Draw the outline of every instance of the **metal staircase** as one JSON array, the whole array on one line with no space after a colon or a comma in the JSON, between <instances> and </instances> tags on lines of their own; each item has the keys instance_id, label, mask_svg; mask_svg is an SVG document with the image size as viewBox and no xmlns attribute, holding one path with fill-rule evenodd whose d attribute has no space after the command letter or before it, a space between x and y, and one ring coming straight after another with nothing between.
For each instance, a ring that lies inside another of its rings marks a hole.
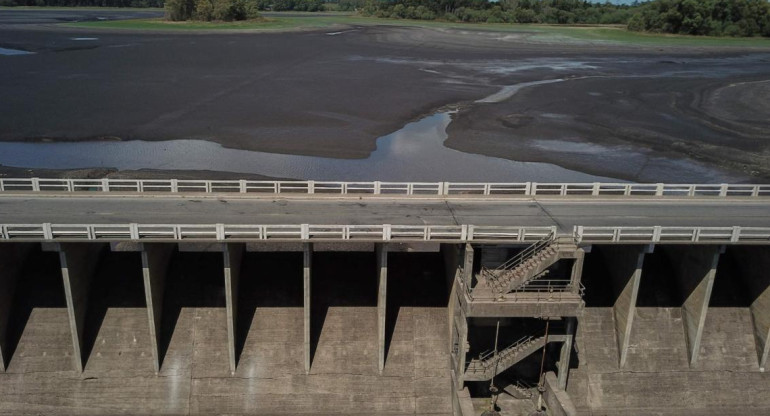
<instances>
[{"instance_id":1,"label":"metal staircase","mask_svg":"<svg viewBox=\"0 0 770 416\"><path fill-rule=\"evenodd\" d=\"M531 399L533 395L533 386L527 384L519 380L504 387L503 390L514 398L522 400L525 399Z\"/></svg>"},{"instance_id":2,"label":"metal staircase","mask_svg":"<svg viewBox=\"0 0 770 416\"><path fill-rule=\"evenodd\" d=\"M472 360L467 364L464 375L464 381L481 381L488 380L506 370L541 348L548 342L563 342L566 338L562 335L550 335L547 337L544 335L537 336L533 335L524 337L502 350L495 354L494 351L483 353L477 358Z\"/></svg>"},{"instance_id":3,"label":"metal staircase","mask_svg":"<svg viewBox=\"0 0 770 416\"><path fill-rule=\"evenodd\" d=\"M555 239L555 235L552 233L535 243L493 270L482 266L481 273L488 287L495 293L504 294L525 285L532 280L547 275L547 268L559 260L559 246Z\"/></svg>"}]
</instances>

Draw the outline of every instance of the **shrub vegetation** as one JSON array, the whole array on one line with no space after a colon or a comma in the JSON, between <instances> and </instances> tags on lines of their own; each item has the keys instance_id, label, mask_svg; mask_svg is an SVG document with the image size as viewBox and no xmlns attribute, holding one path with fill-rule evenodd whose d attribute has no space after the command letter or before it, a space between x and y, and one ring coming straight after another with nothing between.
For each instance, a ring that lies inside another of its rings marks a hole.
<instances>
[{"instance_id":1,"label":"shrub vegetation","mask_svg":"<svg viewBox=\"0 0 770 416\"><path fill-rule=\"evenodd\" d=\"M630 19L628 25L629 30L696 35L727 36L770 36L770 3L766 0L656 0L640 6L638 11Z\"/></svg>"}]
</instances>

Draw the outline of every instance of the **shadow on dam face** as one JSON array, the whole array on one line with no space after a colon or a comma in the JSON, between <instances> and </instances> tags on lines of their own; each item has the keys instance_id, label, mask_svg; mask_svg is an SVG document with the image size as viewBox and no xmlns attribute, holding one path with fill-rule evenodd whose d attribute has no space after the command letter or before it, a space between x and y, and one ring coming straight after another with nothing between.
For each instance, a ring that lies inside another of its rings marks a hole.
<instances>
[{"instance_id":1,"label":"shadow on dam face","mask_svg":"<svg viewBox=\"0 0 770 416\"><path fill-rule=\"evenodd\" d=\"M644 254L643 264L636 307L680 308L692 291L691 285L682 283L682 278L677 273L676 263L678 258L674 247L661 245L655 248L653 252ZM709 307L748 307L756 298L761 291L768 286L768 282L750 278L745 256L752 256L753 247L736 246L727 248L723 254L719 255ZM585 287L585 297L586 307L612 307L616 302L625 282L613 279L607 257L609 253L605 252L601 246L594 246L591 252L586 254L582 277L582 282Z\"/></svg>"},{"instance_id":2,"label":"shadow on dam face","mask_svg":"<svg viewBox=\"0 0 770 416\"><path fill-rule=\"evenodd\" d=\"M71 347L67 322L66 302L57 252L41 252L39 245L35 246L22 267L21 276L18 282L10 314L6 336L6 348L3 352L6 368L19 364L23 368L27 366L12 357L17 357L24 351L26 346L33 348L35 343L49 343L61 341L65 342L60 347L67 350ZM63 325L58 332L56 339L52 339L44 331L24 332L37 327L50 325L52 320ZM65 363L65 367L69 368L69 363Z\"/></svg>"},{"instance_id":3,"label":"shadow on dam face","mask_svg":"<svg viewBox=\"0 0 770 416\"><path fill-rule=\"evenodd\" d=\"M84 368L88 369L101 366L110 367L116 364L104 361L115 359L112 352L118 350L117 356L122 355L122 349L127 349L132 342L127 340L125 335L136 330L145 331L147 327L146 313L145 309L146 305L142 275L140 254L136 252L119 252L105 251L102 255L96 270L90 287L88 305L85 321L82 349ZM98 345L99 336L113 339L109 348L102 351ZM107 316L111 313L111 319Z\"/></svg>"}]
</instances>

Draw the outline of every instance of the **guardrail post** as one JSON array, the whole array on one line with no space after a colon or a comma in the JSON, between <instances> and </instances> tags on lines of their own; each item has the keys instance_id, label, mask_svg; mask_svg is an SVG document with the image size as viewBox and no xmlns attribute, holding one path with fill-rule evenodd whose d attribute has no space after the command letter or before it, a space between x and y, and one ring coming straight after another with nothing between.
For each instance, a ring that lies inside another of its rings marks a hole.
<instances>
[{"instance_id":1,"label":"guardrail post","mask_svg":"<svg viewBox=\"0 0 770 416\"><path fill-rule=\"evenodd\" d=\"M74 190L74 181L71 179L67 179L65 182L67 187L67 191L69 192L73 192Z\"/></svg>"},{"instance_id":2,"label":"guardrail post","mask_svg":"<svg viewBox=\"0 0 770 416\"><path fill-rule=\"evenodd\" d=\"M135 241L139 239L139 235L138 224L136 223L129 224L130 239Z\"/></svg>"},{"instance_id":3,"label":"guardrail post","mask_svg":"<svg viewBox=\"0 0 770 416\"><path fill-rule=\"evenodd\" d=\"M4 186L4 180L2 179L0 179L0 192L5 191Z\"/></svg>"},{"instance_id":4,"label":"guardrail post","mask_svg":"<svg viewBox=\"0 0 770 416\"><path fill-rule=\"evenodd\" d=\"M383 241L389 241L391 240L392 232L392 228L391 224L384 224L383 227Z\"/></svg>"},{"instance_id":5,"label":"guardrail post","mask_svg":"<svg viewBox=\"0 0 770 416\"><path fill-rule=\"evenodd\" d=\"M537 195L537 183L535 182L529 182L529 187L527 195L533 196Z\"/></svg>"},{"instance_id":6,"label":"guardrail post","mask_svg":"<svg viewBox=\"0 0 770 416\"><path fill-rule=\"evenodd\" d=\"M375 181L373 185L374 187L374 191L373 191L375 195L379 195L381 192L381 182L379 181Z\"/></svg>"},{"instance_id":7,"label":"guardrail post","mask_svg":"<svg viewBox=\"0 0 770 416\"><path fill-rule=\"evenodd\" d=\"M225 233L224 224L220 223L215 224L216 230L216 239L219 241L224 241L225 239Z\"/></svg>"},{"instance_id":8,"label":"guardrail post","mask_svg":"<svg viewBox=\"0 0 770 416\"><path fill-rule=\"evenodd\" d=\"M720 187L720 191L719 196L722 197L726 197L727 195L728 188L728 184L721 184Z\"/></svg>"},{"instance_id":9,"label":"guardrail post","mask_svg":"<svg viewBox=\"0 0 770 416\"><path fill-rule=\"evenodd\" d=\"M301 224L301 239L304 240L309 240L309 224Z\"/></svg>"},{"instance_id":10,"label":"guardrail post","mask_svg":"<svg viewBox=\"0 0 770 416\"><path fill-rule=\"evenodd\" d=\"M8 240L9 238L8 234L7 227L6 225L0 225L0 235L4 240Z\"/></svg>"},{"instance_id":11,"label":"guardrail post","mask_svg":"<svg viewBox=\"0 0 770 416\"><path fill-rule=\"evenodd\" d=\"M732 230L731 238L730 242L735 243L739 242L740 238L741 228L740 226L734 226Z\"/></svg>"},{"instance_id":12,"label":"guardrail post","mask_svg":"<svg viewBox=\"0 0 770 416\"><path fill-rule=\"evenodd\" d=\"M45 241L46 240L53 240L53 237L51 223L43 223L42 226Z\"/></svg>"},{"instance_id":13,"label":"guardrail post","mask_svg":"<svg viewBox=\"0 0 770 416\"><path fill-rule=\"evenodd\" d=\"M37 178L32 178L31 180L32 186L32 190L35 192L39 192L40 190L39 179Z\"/></svg>"},{"instance_id":14,"label":"guardrail post","mask_svg":"<svg viewBox=\"0 0 770 416\"><path fill-rule=\"evenodd\" d=\"M171 179L170 185L172 194L173 193L178 193L178 180L176 179Z\"/></svg>"},{"instance_id":15,"label":"guardrail post","mask_svg":"<svg viewBox=\"0 0 770 416\"><path fill-rule=\"evenodd\" d=\"M461 241L466 241L467 239L468 227L469 226L464 224L462 225L461 226Z\"/></svg>"},{"instance_id":16,"label":"guardrail post","mask_svg":"<svg viewBox=\"0 0 770 416\"><path fill-rule=\"evenodd\" d=\"M760 185L755 185L752 189L752 197L755 197L759 196Z\"/></svg>"},{"instance_id":17,"label":"guardrail post","mask_svg":"<svg viewBox=\"0 0 770 416\"><path fill-rule=\"evenodd\" d=\"M449 195L450 183L451 182L442 182L442 190L441 194L444 195Z\"/></svg>"},{"instance_id":18,"label":"guardrail post","mask_svg":"<svg viewBox=\"0 0 770 416\"><path fill-rule=\"evenodd\" d=\"M212 185L211 181L205 181L205 192L208 193L212 193Z\"/></svg>"},{"instance_id":19,"label":"guardrail post","mask_svg":"<svg viewBox=\"0 0 770 416\"><path fill-rule=\"evenodd\" d=\"M485 183L484 186L484 195L486 196L490 195L490 188L491 188L489 183Z\"/></svg>"},{"instance_id":20,"label":"guardrail post","mask_svg":"<svg viewBox=\"0 0 770 416\"><path fill-rule=\"evenodd\" d=\"M472 225L468 225L467 228L467 241L473 241L474 237L474 226Z\"/></svg>"},{"instance_id":21,"label":"guardrail post","mask_svg":"<svg viewBox=\"0 0 770 416\"><path fill-rule=\"evenodd\" d=\"M105 178L104 177L101 181L102 191L105 192L109 192L110 190L109 183L109 179Z\"/></svg>"},{"instance_id":22,"label":"guardrail post","mask_svg":"<svg viewBox=\"0 0 770 416\"><path fill-rule=\"evenodd\" d=\"M239 180L239 192L241 193L245 193L247 192L246 185L246 181L244 180Z\"/></svg>"},{"instance_id":23,"label":"guardrail post","mask_svg":"<svg viewBox=\"0 0 770 416\"><path fill-rule=\"evenodd\" d=\"M662 227L660 226L654 226L653 231L653 235L652 240L655 244L656 243L660 242Z\"/></svg>"},{"instance_id":24,"label":"guardrail post","mask_svg":"<svg viewBox=\"0 0 770 416\"><path fill-rule=\"evenodd\" d=\"M583 233L584 227L582 226L575 226L574 229L573 233L575 238L575 242L578 243L582 242Z\"/></svg>"},{"instance_id":25,"label":"guardrail post","mask_svg":"<svg viewBox=\"0 0 770 416\"><path fill-rule=\"evenodd\" d=\"M598 196L599 194L600 187L600 183L596 182L594 182L592 188L592 196Z\"/></svg>"},{"instance_id":26,"label":"guardrail post","mask_svg":"<svg viewBox=\"0 0 770 416\"><path fill-rule=\"evenodd\" d=\"M314 194L315 192L314 186L314 182L315 181L311 180L307 182L307 190L308 194Z\"/></svg>"},{"instance_id":27,"label":"guardrail post","mask_svg":"<svg viewBox=\"0 0 770 416\"><path fill-rule=\"evenodd\" d=\"M656 185L656 189L655 196L662 196L664 192L664 184L662 183L657 183Z\"/></svg>"}]
</instances>

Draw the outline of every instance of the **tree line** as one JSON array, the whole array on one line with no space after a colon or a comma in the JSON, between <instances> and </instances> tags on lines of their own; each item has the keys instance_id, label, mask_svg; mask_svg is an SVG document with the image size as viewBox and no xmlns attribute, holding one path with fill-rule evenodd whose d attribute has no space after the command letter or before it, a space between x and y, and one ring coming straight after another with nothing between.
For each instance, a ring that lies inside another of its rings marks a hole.
<instances>
[{"instance_id":1,"label":"tree line","mask_svg":"<svg viewBox=\"0 0 770 416\"><path fill-rule=\"evenodd\" d=\"M379 17L430 20L439 19L454 22L491 23L533 23L556 24L624 24L628 22L636 6L631 5L617 5L609 3L596 3L585 0L503 0L492 2L485 0L366 0L361 6L362 14Z\"/></svg>"},{"instance_id":2,"label":"tree line","mask_svg":"<svg viewBox=\"0 0 770 416\"><path fill-rule=\"evenodd\" d=\"M770 0L655 0L627 5L620 5L582 0L328 0L164 0L78 0L0 0L0 6L100 6L123 7L165 7L167 18L171 20L241 20L259 18L259 11L318 11L329 10L354 11L366 16L397 19L440 20L455 22L485 23L595 24L613 24L626 25L629 30L663 33L716 36L770 36Z\"/></svg>"},{"instance_id":3,"label":"tree line","mask_svg":"<svg viewBox=\"0 0 770 416\"><path fill-rule=\"evenodd\" d=\"M628 26L629 30L696 35L723 36L739 36L743 37L758 36L770 37L770 3L766 0L657 0L640 6L638 11L629 19Z\"/></svg>"}]
</instances>

